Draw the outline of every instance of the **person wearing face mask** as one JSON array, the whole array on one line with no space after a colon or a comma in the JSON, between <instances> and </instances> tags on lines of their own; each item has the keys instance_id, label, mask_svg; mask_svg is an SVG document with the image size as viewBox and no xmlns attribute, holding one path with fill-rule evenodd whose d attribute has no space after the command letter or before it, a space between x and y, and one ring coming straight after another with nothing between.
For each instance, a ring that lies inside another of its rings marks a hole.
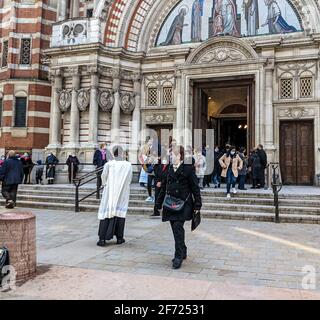
<instances>
[{"instance_id":1,"label":"person wearing face mask","mask_svg":"<svg viewBox=\"0 0 320 320\"><path fill-rule=\"evenodd\" d=\"M68 177L70 185L72 183L74 179L76 179L80 163L80 162L76 155L74 154L70 154L68 158L66 162L66 163L68 167Z\"/></svg>"},{"instance_id":2,"label":"person wearing face mask","mask_svg":"<svg viewBox=\"0 0 320 320\"><path fill-rule=\"evenodd\" d=\"M162 217L163 222L170 222L175 242L175 253L174 258L172 261L172 269L178 269L181 267L182 263L187 257L187 248L185 242L185 234L184 225L186 221L191 221L193 217L193 213L201 211L202 201L198 182L193 165L183 163L185 154L183 146L175 146L172 150L172 163L168 166L168 171L161 183L161 188L157 202L157 209L161 211L166 195L186 201L180 212L170 210L165 207L163 209Z\"/></svg>"},{"instance_id":3,"label":"person wearing face mask","mask_svg":"<svg viewBox=\"0 0 320 320\"><path fill-rule=\"evenodd\" d=\"M54 184L55 172L56 166L59 162L59 161L56 156L55 156L51 153L50 152L47 158L45 163L46 165L46 179L48 180L48 184L50 185Z\"/></svg>"},{"instance_id":4,"label":"person wearing face mask","mask_svg":"<svg viewBox=\"0 0 320 320\"><path fill-rule=\"evenodd\" d=\"M231 198L231 185L233 194L237 194L236 187L236 182L239 175L239 170L242 170L243 166L243 162L239 155L237 154L236 149L235 147L231 147L229 152L225 153L219 161L222 168L222 172L221 176L225 178L226 178L227 186L227 198Z\"/></svg>"}]
</instances>

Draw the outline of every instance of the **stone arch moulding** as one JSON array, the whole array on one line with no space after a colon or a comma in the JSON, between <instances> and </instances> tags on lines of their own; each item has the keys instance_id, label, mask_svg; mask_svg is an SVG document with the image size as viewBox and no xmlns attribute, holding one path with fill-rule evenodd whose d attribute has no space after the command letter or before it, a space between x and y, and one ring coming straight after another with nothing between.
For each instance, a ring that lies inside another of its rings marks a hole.
<instances>
[{"instance_id":1,"label":"stone arch moulding","mask_svg":"<svg viewBox=\"0 0 320 320\"><path fill-rule=\"evenodd\" d=\"M186 62L187 65L194 64L203 64L227 62L234 62L258 60L259 58L258 54L254 50L251 46L246 43L246 41L241 39L227 36L227 37L212 38L205 42L190 54Z\"/></svg>"}]
</instances>

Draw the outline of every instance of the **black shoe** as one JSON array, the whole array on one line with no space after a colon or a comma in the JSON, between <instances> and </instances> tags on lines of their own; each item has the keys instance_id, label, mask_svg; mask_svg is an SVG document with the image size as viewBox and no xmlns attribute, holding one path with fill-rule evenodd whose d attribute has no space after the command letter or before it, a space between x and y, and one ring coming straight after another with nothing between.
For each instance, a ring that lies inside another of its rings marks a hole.
<instances>
[{"instance_id":1,"label":"black shoe","mask_svg":"<svg viewBox=\"0 0 320 320\"><path fill-rule=\"evenodd\" d=\"M106 246L106 241L104 240L99 240L97 244L97 246L102 247Z\"/></svg>"},{"instance_id":2,"label":"black shoe","mask_svg":"<svg viewBox=\"0 0 320 320\"><path fill-rule=\"evenodd\" d=\"M117 239L117 245L121 245L121 244L125 243L125 239Z\"/></svg>"},{"instance_id":3,"label":"black shoe","mask_svg":"<svg viewBox=\"0 0 320 320\"><path fill-rule=\"evenodd\" d=\"M180 259L175 258L173 261L172 266L172 268L176 270L181 268L182 264L182 260Z\"/></svg>"},{"instance_id":4,"label":"black shoe","mask_svg":"<svg viewBox=\"0 0 320 320\"><path fill-rule=\"evenodd\" d=\"M13 200L10 200L6 203L5 208L9 209L13 209L15 206L15 204Z\"/></svg>"},{"instance_id":5,"label":"black shoe","mask_svg":"<svg viewBox=\"0 0 320 320\"><path fill-rule=\"evenodd\" d=\"M149 217L160 217L160 213L158 212L156 212L154 213Z\"/></svg>"}]
</instances>

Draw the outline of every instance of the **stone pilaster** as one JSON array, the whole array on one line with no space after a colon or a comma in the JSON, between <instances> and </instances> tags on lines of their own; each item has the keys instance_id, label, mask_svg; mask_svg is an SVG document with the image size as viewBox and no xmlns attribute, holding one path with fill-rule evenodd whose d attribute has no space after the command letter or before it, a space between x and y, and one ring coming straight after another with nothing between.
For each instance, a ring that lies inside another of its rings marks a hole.
<instances>
[{"instance_id":1,"label":"stone pilaster","mask_svg":"<svg viewBox=\"0 0 320 320\"><path fill-rule=\"evenodd\" d=\"M79 147L79 141L80 119L80 115L77 102L77 94L80 87L80 81L79 68L77 67L73 67L75 68L71 68L72 78L72 99L71 103L70 122L70 138L69 147L75 149Z\"/></svg>"},{"instance_id":2,"label":"stone pilaster","mask_svg":"<svg viewBox=\"0 0 320 320\"><path fill-rule=\"evenodd\" d=\"M182 98L181 91L182 80L181 77L181 72L177 70L176 77L176 82L175 80L176 85L175 89L176 91L175 95L176 105L176 132L175 138L181 143L180 139L183 134L184 122L183 106L184 102Z\"/></svg>"},{"instance_id":3,"label":"stone pilaster","mask_svg":"<svg viewBox=\"0 0 320 320\"><path fill-rule=\"evenodd\" d=\"M72 0L72 9L71 16L72 18L76 18L79 17L79 10L80 4L80 0Z\"/></svg>"},{"instance_id":4,"label":"stone pilaster","mask_svg":"<svg viewBox=\"0 0 320 320\"><path fill-rule=\"evenodd\" d=\"M57 15L57 19L58 21L62 21L67 19L67 0L59 0L58 3Z\"/></svg>"},{"instance_id":5,"label":"stone pilaster","mask_svg":"<svg viewBox=\"0 0 320 320\"><path fill-rule=\"evenodd\" d=\"M134 74L132 78L134 83L135 104L135 108L133 112L132 119L131 145L130 160L133 163L138 163L138 154L139 146L141 135L141 88L142 90L141 79L142 77L140 73L136 73L138 74Z\"/></svg>"},{"instance_id":6,"label":"stone pilaster","mask_svg":"<svg viewBox=\"0 0 320 320\"><path fill-rule=\"evenodd\" d=\"M99 80L99 76L98 71L96 66L94 66L89 68L89 71L91 75L91 84L90 99L89 120L89 136L88 138L89 146L94 148L98 146L98 136L99 116L98 95Z\"/></svg>"},{"instance_id":7,"label":"stone pilaster","mask_svg":"<svg viewBox=\"0 0 320 320\"><path fill-rule=\"evenodd\" d=\"M119 144L120 142L120 117L121 113L120 104L120 82L121 84L120 75L120 71L116 70L113 75L113 80L114 100L114 106L112 110L111 129L111 143L115 144Z\"/></svg>"},{"instance_id":8,"label":"stone pilaster","mask_svg":"<svg viewBox=\"0 0 320 320\"><path fill-rule=\"evenodd\" d=\"M55 149L61 147L61 111L59 107L59 92L62 88L62 74L61 69L51 70L52 84L53 84L52 89L51 105L50 124L50 137L49 148Z\"/></svg>"},{"instance_id":9,"label":"stone pilaster","mask_svg":"<svg viewBox=\"0 0 320 320\"><path fill-rule=\"evenodd\" d=\"M274 119L273 96L273 81L274 65L274 61L270 60L265 70L265 108L264 112L265 138L265 148L267 153L269 157L269 161L273 161L275 148L274 143Z\"/></svg>"}]
</instances>

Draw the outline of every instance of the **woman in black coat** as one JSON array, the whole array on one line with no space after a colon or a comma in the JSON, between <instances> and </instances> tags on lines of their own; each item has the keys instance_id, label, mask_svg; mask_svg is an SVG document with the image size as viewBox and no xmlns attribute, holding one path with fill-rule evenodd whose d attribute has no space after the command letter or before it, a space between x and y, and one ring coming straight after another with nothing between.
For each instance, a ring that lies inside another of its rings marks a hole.
<instances>
[{"instance_id":1,"label":"woman in black coat","mask_svg":"<svg viewBox=\"0 0 320 320\"><path fill-rule=\"evenodd\" d=\"M169 165L168 172L162 182L159 196L157 200L157 206L158 210L161 210L164 200L166 194L186 201L184 208L181 212L173 212L163 208L163 222L170 221L175 241L175 255L173 261L173 268L178 269L181 267L183 260L187 258L187 248L185 244L185 237L184 222L192 220L194 211L200 211L202 204L200 190L197 177L196 176L194 166L189 164L184 163L184 147L175 147L172 153L172 163Z\"/></svg>"}]
</instances>

